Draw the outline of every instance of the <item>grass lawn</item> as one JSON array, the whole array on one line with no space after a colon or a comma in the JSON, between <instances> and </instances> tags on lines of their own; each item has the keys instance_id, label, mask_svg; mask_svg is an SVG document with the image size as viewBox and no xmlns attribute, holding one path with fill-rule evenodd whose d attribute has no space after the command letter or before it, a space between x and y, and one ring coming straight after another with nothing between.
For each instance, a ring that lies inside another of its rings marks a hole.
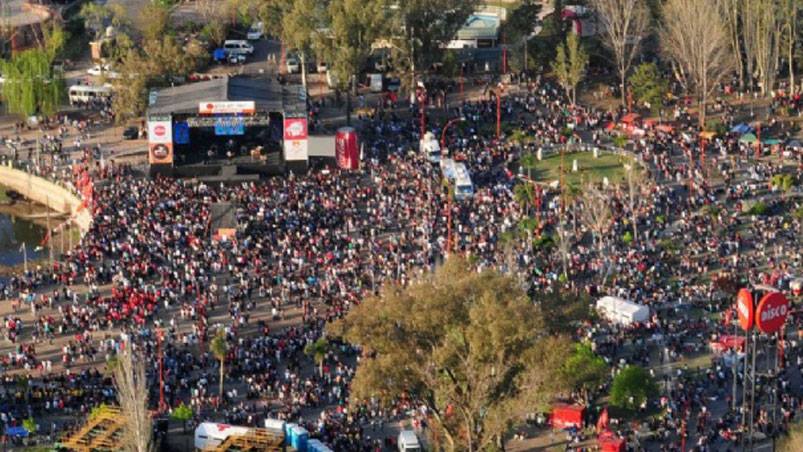
<instances>
[{"instance_id":1,"label":"grass lawn","mask_svg":"<svg viewBox=\"0 0 803 452\"><path fill-rule=\"evenodd\" d=\"M580 186L585 182L600 181L606 176L612 185L623 181L626 175L624 165L629 160L635 167L639 168L631 159L608 153L600 153L599 158L595 159L592 152L577 152L564 154L564 165L566 181L569 186L573 185ZM561 159L560 154L553 154L536 163L535 168L529 170L535 181L550 183L560 179ZM572 172L572 163L576 159L578 163L578 172ZM525 175L528 169L524 169Z\"/></svg>"},{"instance_id":2,"label":"grass lawn","mask_svg":"<svg viewBox=\"0 0 803 452\"><path fill-rule=\"evenodd\" d=\"M7 194L7 188L4 186L0 185L0 204L5 204L10 202L10 199Z\"/></svg>"}]
</instances>

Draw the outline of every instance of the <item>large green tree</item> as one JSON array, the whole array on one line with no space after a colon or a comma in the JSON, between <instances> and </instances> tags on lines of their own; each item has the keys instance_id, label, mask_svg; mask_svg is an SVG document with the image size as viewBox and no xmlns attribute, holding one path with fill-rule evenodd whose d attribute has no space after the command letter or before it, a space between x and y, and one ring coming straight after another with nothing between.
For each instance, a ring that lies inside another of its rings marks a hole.
<instances>
[{"instance_id":1,"label":"large green tree","mask_svg":"<svg viewBox=\"0 0 803 452\"><path fill-rule=\"evenodd\" d=\"M652 112L658 112L662 105L663 99L669 88L667 80L663 78L655 63L643 63L636 68L634 72L630 75L629 80L633 97L639 102L643 104L648 104Z\"/></svg>"},{"instance_id":2,"label":"large green tree","mask_svg":"<svg viewBox=\"0 0 803 452\"><path fill-rule=\"evenodd\" d=\"M286 45L297 52L301 69L303 87L307 88L307 57L312 53L314 45L321 41L315 38L317 33L322 29L326 18L326 11L322 2L314 0L293 0L289 13L284 15L282 22L282 31L281 36Z\"/></svg>"},{"instance_id":3,"label":"large green tree","mask_svg":"<svg viewBox=\"0 0 803 452\"><path fill-rule=\"evenodd\" d=\"M29 49L16 54L11 59L0 61L0 69L5 80L2 86L2 96L9 113L25 117L37 114L46 115L51 115L58 111L66 95L66 91L63 72L53 66L53 62L63 47L66 37L63 31L56 27L45 32L44 45L39 48Z\"/></svg>"},{"instance_id":4,"label":"large green tree","mask_svg":"<svg viewBox=\"0 0 803 452\"><path fill-rule=\"evenodd\" d=\"M553 64L553 71L559 82L566 92L567 95L573 106L576 102L576 90L577 86L582 80L585 74L589 59L588 55L582 47L580 42L580 38L574 33L570 33L567 37L566 42L558 46L556 58Z\"/></svg>"},{"instance_id":5,"label":"large green tree","mask_svg":"<svg viewBox=\"0 0 803 452\"><path fill-rule=\"evenodd\" d=\"M552 399L563 386L557 372L567 353L569 345L567 339L546 333L544 317L523 291L516 279L490 270L476 272L464 259L453 257L431 275L408 287L385 287L378 297L369 299L350 311L346 317L331 326L330 332L362 347L364 353L351 386L351 400L355 403L374 397L388 404L397 398L409 397L426 406L432 415L433 438L446 450L486 450L501 440L504 434L525 412Z\"/></svg>"},{"instance_id":6,"label":"large green tree","mask_svg":"<svg viewBox=\"0 0 803 452\"><path fill-rule=\"evenodd\" d=\"M617 374L614 379L611 387L610 398L611 405L622 408L633 410L637 409L644 403L657 394L658 390L657 385L652 377L644 368L634 365L628 365Z\"/></svg>"},{"instance_id":7,"label":"large green tree","mask_svg":"<svg viewBox=\"0 0 803 452\"><path fill-rule=\"evenodd\" d=\"M481 2L477 0L406 0L396 3L396 7L390 9L393 26L388 28L386 37L392 44L392 49L399 71L410 74L411 90L415 87L415 73L426 69L439 58L441 48L453 38L460 27L464 25L467 19L477 8Z\"/></svg>"},{"instance_id":8,"label":"large green tree","mask_svg":"<svg viewBox=\"0 0 803 452\"><path fill-rule=\"evenodd\" d=\"M561 374L567 385L574 390L579 391L585 401L587 402L591 392L604 383L608 373L609 367L603 358L593 352L590 346L586 344L577 344L569 358L564 363L561 367Z\"/></svg>"}]
</instances>

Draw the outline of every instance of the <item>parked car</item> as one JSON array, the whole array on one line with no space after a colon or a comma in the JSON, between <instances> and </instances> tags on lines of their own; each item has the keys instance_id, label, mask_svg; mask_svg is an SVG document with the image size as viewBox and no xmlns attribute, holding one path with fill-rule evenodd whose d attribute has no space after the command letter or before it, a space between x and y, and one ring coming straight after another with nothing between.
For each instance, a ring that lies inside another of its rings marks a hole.
<instances>
[{"instance_id":1,"label":"parked car","mask_svg":"<svg viewBox=\"0 0 803 452\"><path fill-rule=\"evenodd\" d=\"M327 66L326 62L320 61L318 61L316 67L317 74L318 73L326 73L327 71Z\"/></svg>"},{"instance_id":2,"label":"parked car","mask_svg":"<svg viewBox=\"0 0 803 452\"><path fill-rule=\"evenodd\" d=\"M253 54L254 50L253 45L244 40L226 40L224 43L223 48L227 55L249 55Z\"/></svg>"},{"instance_id":3,"label":"parked car","mask_svg":"<svg viewBox=\"0 0 803 452\"><path fill-rule=\"evenodd\" d=\"M89 75L96 76L104 76L110 79L115 79L119 77L119 73L114 71L110 65L106 64L96 64L86 71Z\"/></svg>"},{"instance_id":4,"label":"parked car","mask_svg":"<svg viewBox=\"0 0 803 452\"><path fill-rule=\"evenodd\" d=\"M298 60L295 56L290 56L286 58L286 66L287 72L291 74L300 72L300 64Z\"/></svg>"},{"instance_id":5,"label":"parked car","mask_svg":"<svg viewBox=\"0 0 803 452\"><path fill-rule=\"evenodd\" d=\"M139 135L139 130L138 128L134 126L130 126L125 129L124 130L122 135L124 140L134 140L138 139Z\"/></svg>"},{"instance_id":6,"label":"parked car","mask_svg":"<svg viewBox=\"0 0 803 452\"><path fill-rule=\"evenodd\" d=\"M263 22L257 22L252 24L246 33L246 37L249 41L253 40L257 40L261 39L264 33L264 26Z\"/></svg>"}]
</instances>

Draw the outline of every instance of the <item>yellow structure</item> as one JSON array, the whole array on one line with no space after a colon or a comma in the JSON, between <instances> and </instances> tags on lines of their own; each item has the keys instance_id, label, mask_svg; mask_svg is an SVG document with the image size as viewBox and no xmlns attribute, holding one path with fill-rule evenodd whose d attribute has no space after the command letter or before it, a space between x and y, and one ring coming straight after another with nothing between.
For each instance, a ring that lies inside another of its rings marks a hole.
<instances>
[{"instance_id":1,"label":"yellow structure","mask_svg":"<svg viewBox=\"0 0 803 452\"><path fill-rule=\"evenodd\" d=\"M80 429L69 435L61 441L61 446L70 450L77 452L89 452L112 451L119 449L120 439L125 420L118 407L106 406L101 406L90 414L86 422Z\"/></svg>"},{"instance_id":2,"label":"yellow structure","mask_svg":"<svg viewBox=\"0 0 803 452\"><path fill-rule=\"evenodd\" d=\"M222 444L210 450L216 452L274 452L282 451L283 438L269 432L265 429L256 428L248 430L250 431L243 435L230 435Z\"/></svg>"}]
</instances>

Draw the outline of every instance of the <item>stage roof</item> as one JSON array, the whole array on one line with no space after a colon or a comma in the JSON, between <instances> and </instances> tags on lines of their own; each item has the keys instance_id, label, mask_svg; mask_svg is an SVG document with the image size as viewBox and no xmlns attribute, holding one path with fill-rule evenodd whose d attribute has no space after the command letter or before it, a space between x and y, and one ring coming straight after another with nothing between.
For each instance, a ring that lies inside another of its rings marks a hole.
<instances>
[{"instance_id":1,"label":"stage roof","mask_svg":"<svg viewBox=\"0 0 803 452\"><path fill-rule=\"evenodd\" d=\"M306 116L306 97L302 86L295 84L281 85L270 77L225 76L220 78L158 90L152 98L148 110L148 115L185 114L197 114L199 110L199 104L205 102L248 101L255 101L256 112L276 112L283 113L289 116Z\"/></svg>"}]
</instances>

